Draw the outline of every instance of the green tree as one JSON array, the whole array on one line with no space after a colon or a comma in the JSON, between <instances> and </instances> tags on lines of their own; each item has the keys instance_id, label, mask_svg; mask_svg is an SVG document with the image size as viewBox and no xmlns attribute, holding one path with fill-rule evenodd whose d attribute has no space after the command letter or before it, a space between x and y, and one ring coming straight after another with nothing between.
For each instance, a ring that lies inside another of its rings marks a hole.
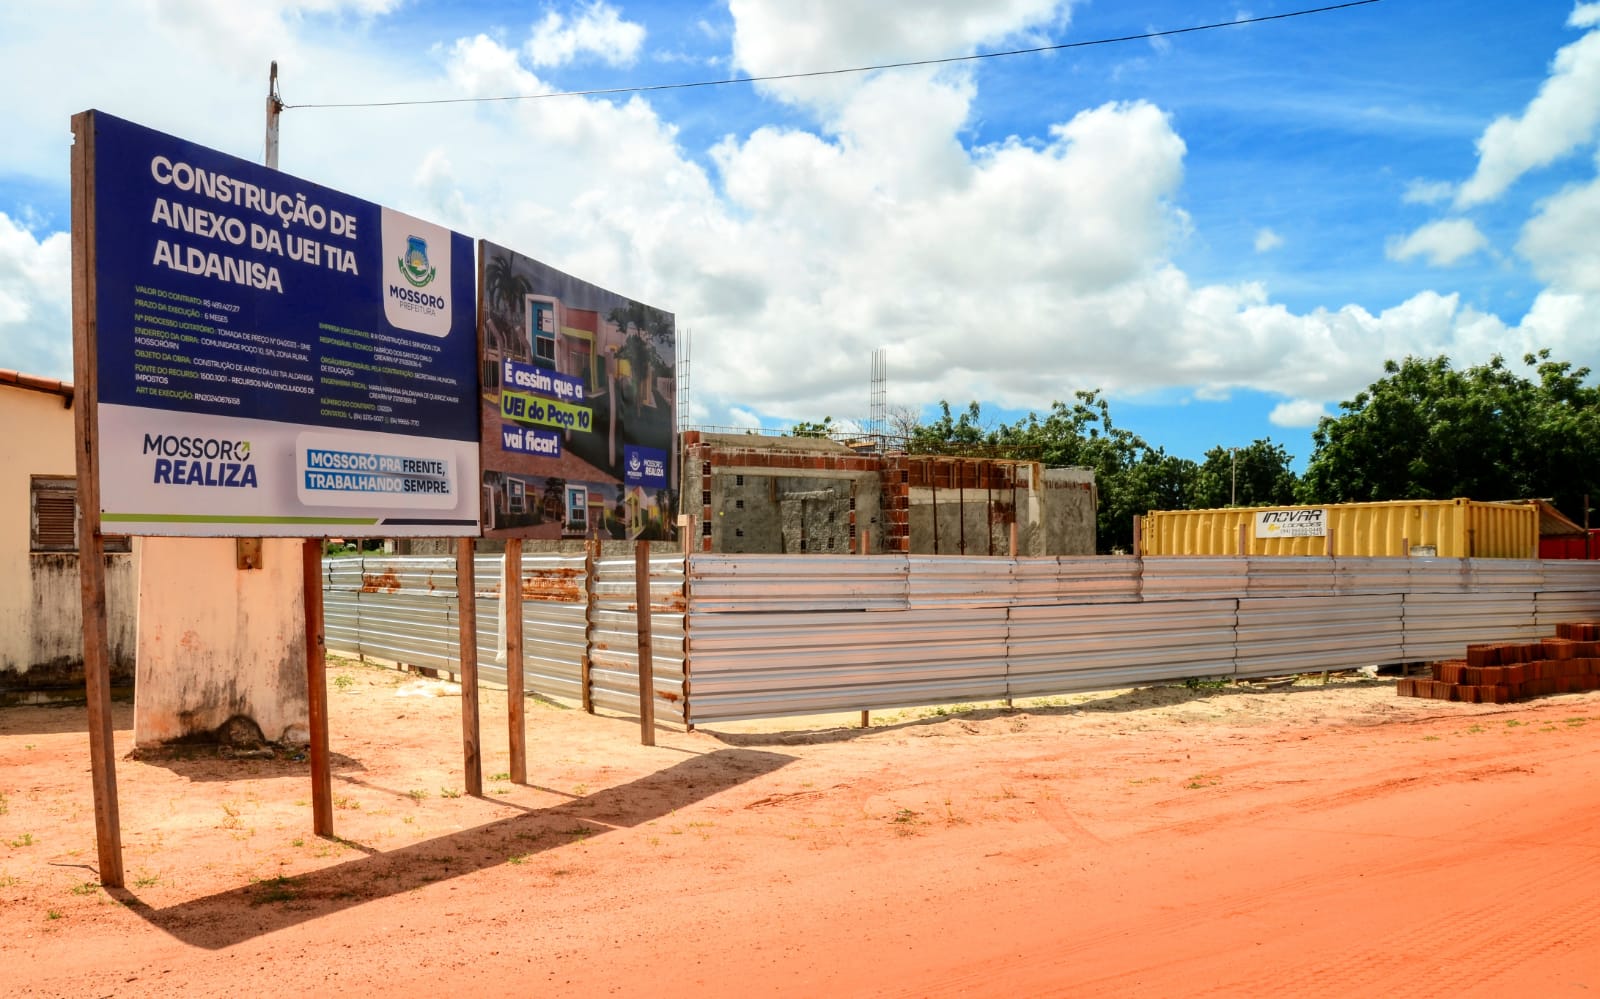
<instances>
[{"instance_id":1,"label":"green tree","mask_svg":"<svg viewBox=\"0 0 1600 999\"><path fill-rule=\"evenodd\" d=\"M970 402L966 411L958 417L954 416L948 401L940 401L941 415L930 423L918 423L909 427L907 435L907 452L917 454L963 454L980 450L993 443L992 435L983 428L980 405L977 401Z\"/></svg>"},{"instance_id":2,"label":"green tree","mask_svg":"<svg viewBox=\"0 0 1600 999\"><path fill-rule=\"evenodd\" d=\"M1151 447L1142 437L1112 422L1108 401L1097 390L1076 392L1072 403L1054 402L1048 414L1042 418L1032 412L1012 425L1001 425L990 436L991 443L1009 456L1038 460L1048 467L1080 466L1094 469L1098 495L1097 546L1100 551L1131 550L1133 517L1153 509L1174 509L1187 507L1187 489L1195 474L1193 462L1166 454L1163 449Z\"/></svg>"},{"instance_id":3,"label":"green tree","mask_svg":"<svg viewBox=\"0 0 1600 999\"><path fill-rule=\"evenodd\" d=\"M825 416L821 422L799 421L784 435L794 437L829 438L835 429L831 416Z\"/></svg>"},{"instance_id":4,"label":"green tree","mask_svg":"<svg viewBox=\"0 0 1600 999\"><path fill-rule=\"evenodd\" d=\"M1190 508L1205 509L1231 506L1265 506L1290 504L1296 501L1297 479L1290 467L1293 458L1284 447L1265 437L1235 450L1220 446L1211 448L1198 466L1188 498Z\"/></svg>"},{"instance_id":5,"label":"green tree","mask_svg":"<svg viewBox=\"0 0 1600 999\"><path fill-rule=\"evenodd\" d=\"M1528 379L1509 369L1498 354L1486 364L1455 370L1446 356L1385 362L1384 377L1340 406L1341 414L1323 419L1313 435L1314 449L1298 491L1303 502L1327 502L1467 498L1487 501L1536 497L1551 499L1557 507L1581 520L1584 495L1600 492L1600 389L1585 384L1590 370L1551 359L1548 349L1523 357L1536 376Z\"/></svg>"}]
</instances>

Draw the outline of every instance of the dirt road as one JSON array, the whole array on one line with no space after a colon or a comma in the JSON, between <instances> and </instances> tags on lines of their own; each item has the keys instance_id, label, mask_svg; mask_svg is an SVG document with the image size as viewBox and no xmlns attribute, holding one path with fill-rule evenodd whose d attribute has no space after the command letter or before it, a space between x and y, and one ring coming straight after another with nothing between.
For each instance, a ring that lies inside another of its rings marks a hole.
<instances>
[{"instance_id":1,"label":"dirt road","mask_svg":"<svg viewBox=\"0 0 1600 999\"><path fill-rule=\"evenodd\" d=\"M81 707L0 710L0 995L410 995L889 996L1569 996L1600 994L1600 692L1506 706L1449 704L1396 697L1392 680L1310 683L1270 692L1169 688L1067 698L1023 709L878 714L870 731L793 720L660 734L658 748L637 746L637 723L546 706L529 707L530 787L507 782L503 694L485 695L485 797L461 797L459 698L448 685L350 664L331 667L337 842L311 836L307 765L290 760L218 759L215 750L118 763L128 891L109 895L96 886L93 814ZM118 751L127 752L132 712L117 706Z\"/></svg>"}]
</instances>

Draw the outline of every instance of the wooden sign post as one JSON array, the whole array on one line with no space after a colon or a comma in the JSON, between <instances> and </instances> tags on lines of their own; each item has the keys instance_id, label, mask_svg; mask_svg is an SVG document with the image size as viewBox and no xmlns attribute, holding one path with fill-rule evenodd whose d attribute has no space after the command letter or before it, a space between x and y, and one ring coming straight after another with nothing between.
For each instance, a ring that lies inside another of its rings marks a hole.
<instances>
[{"instance_id":1,"label":"wooden sign post","mask_svg":"<svg viewBox=\"0 0 1600 999\"><path fill-rule=\"evenodd\" d=\"M636 626L638 641L638 672L641 745L655 746L654 717L653 661L651 622L650 570L650 543L643 540L636 542L635 559L636 581Z\"/></svg>"},{"instance_id":2,"label":"wooden sign post","mask_svg":"<svg viewBox=\"0 0 1600 999\"><path fill-rule=\"evenodd\" d=\"M94 133L92 112L72 116L72 127L75 139L71 154L71 211L74 366L74 413L78 515L78 558L83 634L83 652L97 846L101 885L112 889L124 886L109 677L109 642L106 611L104 549L100 515L98 432L98 397L94 183Z\"/></svg>"},{"instance_id":3,"label":"wooden sign post","mask_svg":"<svg viewBox=\"0 0 1600 999\"><path fill-rule=\"evenodd\" d=\"M482 778L478 692L474 551L473 538L458 538L456 555L462 707L463 748L466 793L477 797L482 796Z\"/></svg>"},{"instance_id":4,"label":"wooden sign post","mask_svg":"<svg viewBox=\"0 0 1600 999\"><path fill-rule=\"evenodd\" d=\"M506 541L502 587L505 622L505 663L507 686L510 765L510 779L515 784L527 784L524 666L524 635L522 573L522 538L513 538Z\"/></svg>"}]
</instances>

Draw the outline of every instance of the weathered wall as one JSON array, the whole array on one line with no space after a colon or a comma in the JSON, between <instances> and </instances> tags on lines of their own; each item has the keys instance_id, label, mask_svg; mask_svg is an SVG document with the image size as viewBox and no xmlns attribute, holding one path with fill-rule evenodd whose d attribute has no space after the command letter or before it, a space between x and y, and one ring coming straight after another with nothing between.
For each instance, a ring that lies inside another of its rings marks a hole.
<instances>
[{"instance_id":1,"label":"weathered wall","mask_svg":"<svg viewBox=\"0 0 1600 999\"><path fill-rule=\"evenodd\" d=\"M263 541L262 569L242 571L235 568L235 543L229 539L149 539L143 541L139 569L138 667L135 697L134 744L144 746L213 731L236 715L251 718L269 741L304 742L308 717L301 540L267 539Z\"/></svg>"},{"instance_id":2,"label":"weathered wall","mask_svg":"<svg viewBox=\"0 0 1600 999\"><path fill-rule=\"evenodd\" d=\"M773 469L735 466L714 472L711 479L712 543L714 550L731 553L825 553L846 554L858 550L859 537L852 528L868 530L873 552L880 549L878 474L871 472L809 470L802 474L785 475Z\"/></svg>"},{"instance_id":3,"label":"weathered wall","mask_svg":"<svg viewBox=\"0 0 1600 999\"><path fill-rule=\"evenodd\" d=\"M30 501L32 476L75 476L73 413L64 394L0 385L0 428L4 428L3 458L0 462L0 580L0 673L0 691L82 687L82 624L76 553L31 553L30 548ZM106 555L108 627L110 640L112 684L122 686L132 682L134 657L135 565L132 554Z\"/></svg>"},{"instance_id":4,"label":"weathered wall","mask_svg":"<svg viewBox=\"0 0 1600 999\"><path fill-rule=\"evenodd\" d=\"M20 591L29 598L30 610L24 634L27 650L24 661L0 663L0 690L82 689L84 683L81 599L77 553L34 553L27 556L28 567L25 586L5 591L8 599ZM111 686L124 687L134 683L136 640L136 567L132 553L104 555Z\"/></svg>"},{"instance_id":5,"label":"weathered wall","mask_svg":"<svg viewBox=\"0 0 1600 999\"><path fill-rule=\"evenodd\" d=\"M1040 511L1039 517L1045 538L1045 553L1057 555L1096 555L1097 525L1097 490L1093 470L1086 468L1055 468L1043 470L1039 499Z\"/></svg>"},{"instance_id":6,"label":"weathered wall","mask_svg":"<svg viewBox=\"0 0 1600 999\"><path fill-rule=\"evenodd\" d=\"M683 510L692 520L692 548L731 553L858 553L864 533L870 554L885 551L883 457L863 455L831 440L807 438L767 438L689 432L684 435L685 452Z\"/></svg>"}]
</instances>

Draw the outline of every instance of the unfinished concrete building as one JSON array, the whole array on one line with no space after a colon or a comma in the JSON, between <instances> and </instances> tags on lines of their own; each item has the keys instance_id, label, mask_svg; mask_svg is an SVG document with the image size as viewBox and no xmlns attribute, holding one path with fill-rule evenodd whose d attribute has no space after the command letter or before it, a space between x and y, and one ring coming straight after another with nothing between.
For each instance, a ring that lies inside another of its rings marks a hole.
<instances>
[{"instance_id":1,"label":"unfinished concrete building","mask_svg":"<svg viewBox=\"0 0 1600 999\"><path fill-rule=\"evenodd\" d=\"M693 520L694 550L727 553L874 553L1006 555L1024 555L1092 555L1095 551L1096 494L1092 470L1076 468L1043 469L1038 462L861 451L828 439L688 432L683 435L683 512Z\"/></svg>"}]
</instances>

